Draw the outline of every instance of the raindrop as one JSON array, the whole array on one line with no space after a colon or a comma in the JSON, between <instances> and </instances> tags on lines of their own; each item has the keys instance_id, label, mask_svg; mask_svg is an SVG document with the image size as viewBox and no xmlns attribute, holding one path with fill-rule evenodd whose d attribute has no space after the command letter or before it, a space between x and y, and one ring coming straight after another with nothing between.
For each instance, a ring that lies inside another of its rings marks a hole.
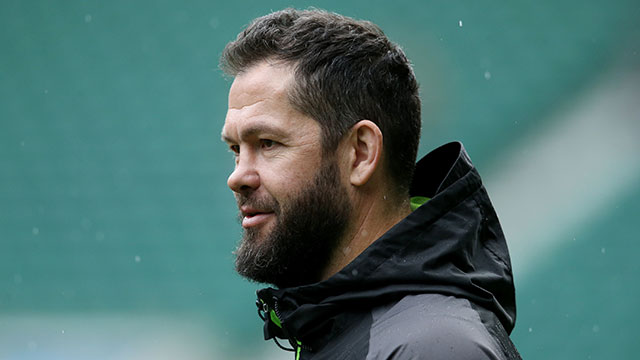
<instances>
[{"instance_id":1,"label":"raindrop","mask_svg":"<svg viewBox=\"0 0 640 360\"><path fill-rule=\"evenodd\" d=\"M358 275L358 271L357 269L353 269L351 272L353 276L357 276Z\"/></svg>"},{"instance_id":2,"label":"raindrop","mask_svg":"<svg viewBox=\"0 0 640 360\"><path fill-rule=\"evenodd\" d=\"M92 20L92 16L90 14L86 14L84 18L84 20L86 23L90 23Z\"/></svg>"},{"instance_id":3,"label":"raindrop","mask_svg":"<svg viewBox=\"0 0 640 360\"><path fill-rule=\"evenodd\" d=\"M20 146L23 147L25 146L25 141L24 140L20 142Z\"/></svg>"},{"instance_id":4,"label":"raindrop","mask_svg":"<svg viewBox=\"0 0 640 360\"><path fill-rule=\"evenodd\" d=\"M141 261L141 257L137 255L136 255L134 259L136 263L142 262Z\"/></svg>"},{"instance_id":5,"label":"raindrop","mask_svg":"<svg viewBox=\"0 0 640 360\"><path fill-rule=\"evenodd\" d=\"M593 325L592 330L594 333L598 333L600 330L599 326L597 325Z\"/></svg>"},{"instance_id":6,"label":"raindrop","mask_svg":"<svg viewBox=\"0 0 640 360\"><path fill-rule=\"evenodd\" d=\"M459 27L463 27L463 23L462 20L459 20L459 24L458 22L459 26Z\"/></svg>"},{"instance_id":7,"label":"raindrop","mask_svg":"<svg viewBox=\"0 0 640 360\"><path fill-rule=\"evenodd\" d=\"M14 274L14 282L17 284L21 284L23 280L22 276L19 274Z\"/></svg>"},{"instance_id":8,"label":"raindrop","mask_svg":"<svg viewBox=\"0 0 640 360\"><path fill-rule=\"evenodd\" d=\"M485 71L484 74L484 78L487 80L491 79L491 73L489 71Z\"/></svg>"},{"instance_id":9,"label":"raindrop","mask_svg":"<svg viewBox=\"0 0 640 360\"><path fill-rule=\"evenodd\" d=\"M604 254L606 253L606 249L604 248L605 247L601 248L601 253Z\"/></svg>"},{"instance_id":10,"label":"raindrop","mask_svg":"<svg viewBox=\"0 0 640 360\"><path fill-rule=\"evenodd\" d=\"M39 233L39 228L35 227L33 227L32 230L32 234L34 235L38 235Z\"/></svg>"},{"instance_id":11,"label":"raindrop","mask_svg":"<svg viewBox=\"0 0 640 360\"><path fill-rule=\"evenodd\" d=\"M104 240L105 236L106 235L102 232L96 232L95 237L95 238L97 241L101 241Z\"/></svg>"},{"instance_id":12,"label":"raindrop","mask_svg":"<svg viewBox=\"0 0 640 360\"><path fill-rule=\"evenodd\" d=\"M528 329L528 333L529 331L530 333L533 331L532 327L529 327Z\"/></svg>"}]
</instances>

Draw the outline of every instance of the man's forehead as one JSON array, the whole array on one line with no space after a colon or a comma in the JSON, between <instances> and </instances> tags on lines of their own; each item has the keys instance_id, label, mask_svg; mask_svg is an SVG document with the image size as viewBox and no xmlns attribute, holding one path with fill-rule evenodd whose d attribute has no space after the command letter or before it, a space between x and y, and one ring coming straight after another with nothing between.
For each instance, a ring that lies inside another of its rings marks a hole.
<instances>
[{"instance_id":1,"label":"man's forehead","mask_svg":"<svg viewBox=\"0 0 640 360\"><path fill-rule=\"evenodd\" d=\"M229 92L229 109L240 109L247 106L250 106L258 102L270 99L286 99L288 93L289 85L293 77L293 72L292 67L277 63L263 61L236 76Z\"/></svg>"},{"instance_id":2,"label":"man's forehead","mask_svg":"<svg viewBox=\"0 0 640 360\"><path fill-rule=\"evenodd\" d=\"M253 66L246 71L236 77L229 93L229 107L222 131L222 139L228 142L237 141L248 135L259 133L279 134L281 138L287 137L285 129L312 129L319 132L319 126L316 121L301 113L294 108L289 101L288 90L293 77L293 67L281 63L263 62Z\"/></svg>"}]
</instances>

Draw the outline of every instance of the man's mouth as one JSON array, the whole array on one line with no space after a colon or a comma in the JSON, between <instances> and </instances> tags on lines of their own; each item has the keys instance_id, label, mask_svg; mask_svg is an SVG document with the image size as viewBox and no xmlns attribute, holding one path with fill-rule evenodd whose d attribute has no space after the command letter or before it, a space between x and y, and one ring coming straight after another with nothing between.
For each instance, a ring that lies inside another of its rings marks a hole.
<instances>
[{"instance_id":1,"label":"man's mouth","mask_svg":"<svg viewBox=\"0 0 640 360\"><path fill-rule=\"evenodd\" d=\"M243 228L247 228L261 225L268 221L274 214L273 212L269 211L263 211L245 208L246 209L241 209L242 217L242 224Z\"/></svg>"}]
</instances>

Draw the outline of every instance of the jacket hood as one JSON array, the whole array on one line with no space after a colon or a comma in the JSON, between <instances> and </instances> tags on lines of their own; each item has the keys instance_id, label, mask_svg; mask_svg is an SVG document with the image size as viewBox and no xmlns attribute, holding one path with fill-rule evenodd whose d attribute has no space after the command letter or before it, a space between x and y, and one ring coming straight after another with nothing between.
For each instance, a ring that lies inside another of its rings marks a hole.
<instances>
[{"instance_id":1,"label":"jacket hood","mask_svg":"<svg viewBox=\"0 0 640 360\"><path fill-rule=\"evenodd\" d=\"M259 307L273 313L265 318L265 338L279 337L309 343L322 336L337 316L347 311L360 311L413 294L436 293L464 298L494 313L509 334L514 327L516 311L512 271L506 242L497 217L479 176L460 142L453 142L435 149L417 163L411 188L411 196L423 196L431 199L385 233L342 270L325 281L297 287L279 289L267 288L258 291Z\"/></svg>"}]
</instances>

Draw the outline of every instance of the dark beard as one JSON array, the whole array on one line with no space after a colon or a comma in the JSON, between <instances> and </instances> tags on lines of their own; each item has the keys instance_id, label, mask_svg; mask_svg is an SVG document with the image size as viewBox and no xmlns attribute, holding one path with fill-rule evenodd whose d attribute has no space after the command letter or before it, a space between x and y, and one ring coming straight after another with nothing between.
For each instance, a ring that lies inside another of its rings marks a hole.
<instances>
[{"instance_id":1,"label":"dark beard","mask_svg":"<svg viewBox=\"0 0 640 360\"><path fill-rule=\"evenodd\" d=\"M339 171L335 161L328 161L318 172L312 183L302 188L289 204L285 204L281 207L275 200L263 200L239 197L239 203L246 203L273 210L277 221L273 229L260 240L259 230L253 228L245 229L244 236L236 252L236 269L239 274L253 281L272 284L280 288L290 287L313 283L320 280L322 272L328 264L346 229L351 211L351 207L346 190L339 181Z\"/></svg>"}]
</instances>

